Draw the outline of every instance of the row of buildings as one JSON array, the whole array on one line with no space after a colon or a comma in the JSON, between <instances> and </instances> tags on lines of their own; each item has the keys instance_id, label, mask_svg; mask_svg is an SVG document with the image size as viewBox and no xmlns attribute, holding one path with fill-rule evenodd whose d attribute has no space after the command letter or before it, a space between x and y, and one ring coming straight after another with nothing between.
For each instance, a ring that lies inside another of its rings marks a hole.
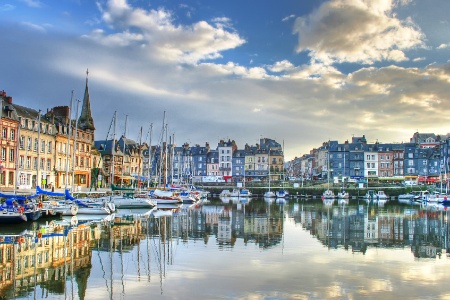
<instances>
[{"instance_id":1,"label":"row of buildings","mask_svg":"<svg viewBox=\"0 0 450 300\"><path fill-rule=\"evenodd\" d=\"M363 179L369 179L399 181L407 181L417 183L434 183L446 179L449 168L450 140L449 136L440 136L430 133L423 133L415 132L408 143L368 143L365 136L352 138L350 142L339 143L338 141L327 141L321 146L310 151L310 153L294 159L289 164L290 173L303 180L311 180L330 177L336 182L343 180L357 181Z\"/></svg>"},{"instance_id":2,"label":"row of buildings","mask_svg":"<svg viewBox=\"0 0 450 300\"><path fill-rule=\"evenodd\" d=\"M94 140L95 128L91 110L88 82L87 77L85 91L79 114L79 101L68 106L56 106L44 112L14 103L12 98L4 90L0 92L1 109L0 130L0 190L23 189L34 189L37 185L49 188L102 187L109 187L112 183L120 185L145 184L152 182L169 183L185 181L242 181L246 178L258 180L267 179L269 175L274 180L279 180L283 174L284 157L281 145L272 139L263 138L256 146L245 145L245 149L238 149L236 142L221 140L214 149L207 142L205 146L184 144L178 147L171 140L162 142L158 145L149 146L150 142L139 143L124 136L118 138L114 136L106 140Z\"/></svg>"},{"instance_id":3,"label":"row of buildings","mask_svg":"<svg viewBox=\"0 0 450 300\"><path fill-rule=\"evenodd\" d=\"M409 143L367 143L365 136L352 138L351 142L329 141L305 155L285 163L282 145L273 139L261 138L258 145L245 145L241 150L233 140L221 140L214 147L207 143L203 146L184 144L177 146L171 138L156 145L134 141L123 135L119 138L114 136L105 140L95 140L95 128L90 106L88 82L87 76L83 101L67 106L56 106L44 112L16 104L4 90L0 92L1 109L0 132L0 189L31 189L38 185L49 188L107 187L112 183L122 185L149 185L153 182L167 183L184 182L252 181L283 180L288 176L304 180L331 178L336 182L343 179L355 181L366 178L436 182L447 172L450 140L446 137L415 132Z\"/></svg>"}]
</instances>

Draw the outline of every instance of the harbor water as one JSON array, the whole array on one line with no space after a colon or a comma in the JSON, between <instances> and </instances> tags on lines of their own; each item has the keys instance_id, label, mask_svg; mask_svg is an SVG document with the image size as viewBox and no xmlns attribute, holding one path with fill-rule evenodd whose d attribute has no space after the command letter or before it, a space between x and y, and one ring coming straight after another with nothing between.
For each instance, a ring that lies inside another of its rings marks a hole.
<instances>
[{"instance_id":1,"label":"harbor water","mask_svg":"<svg viewBox=\"0 0 450 300\"><path fill-rule=\"evenodd\" d=\"M151 211L141 210L121 210L110 216L65 217L61 220L47 220L19 225L0 225L0 299L276 299L450 299L450 291L447 284L450 280L449 231L448 211L445 207L417 205L390 200L382 204L353 199L346 201L324 201L317 199L275 199L253 198L248 199L212 198L205 203L193 205L169 206Z\"/></svg>"}]
</instances>

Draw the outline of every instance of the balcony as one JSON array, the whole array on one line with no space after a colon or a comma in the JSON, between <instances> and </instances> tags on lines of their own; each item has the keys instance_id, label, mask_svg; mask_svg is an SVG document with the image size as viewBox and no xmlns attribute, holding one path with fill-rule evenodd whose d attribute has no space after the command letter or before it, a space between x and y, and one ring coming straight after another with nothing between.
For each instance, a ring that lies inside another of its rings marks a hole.
<instances>
[{"instance_id":1,"label":"balcony","mask_svg":"<svg viewBox=\"0 0 450 300\"><path fill-rule=\"evenodd\" d=\"M219 167L219 171L231 171L231 167L226 168L228 167Z\"/></svg>"}]
</instances>

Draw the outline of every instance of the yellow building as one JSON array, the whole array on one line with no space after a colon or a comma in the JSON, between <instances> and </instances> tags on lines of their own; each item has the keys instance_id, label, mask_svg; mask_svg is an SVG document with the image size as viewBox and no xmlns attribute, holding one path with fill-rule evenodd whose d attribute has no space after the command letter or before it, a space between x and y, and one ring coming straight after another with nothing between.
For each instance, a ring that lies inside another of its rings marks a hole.
<instances>
[{"instance_id":1,"label":"yellow building","mask_svg":"<svg viewBox=\"0 0 450 300\"><path fill-rule=\"evenodd\" d=\"M1 105L0 138L0 188L5 189L14 189L15 185L16 173L17 143L18 139L19 123L17 114L13 105L12 104L12 97L6 95L6 91L0 91L0 98Z\"/></svg>"}]
</instances>

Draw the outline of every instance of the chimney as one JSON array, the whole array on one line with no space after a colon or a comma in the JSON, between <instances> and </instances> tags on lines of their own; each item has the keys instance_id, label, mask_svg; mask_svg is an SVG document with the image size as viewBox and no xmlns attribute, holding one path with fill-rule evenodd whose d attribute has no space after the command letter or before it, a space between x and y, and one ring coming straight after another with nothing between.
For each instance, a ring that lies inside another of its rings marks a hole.
<instances>
[{"instance_id":1,"label":"chimney","mask_svg":"<svg viewBox=\"0 0 450 300\"><path fill-rule=\"evenodd\" d=\"M12 104L12 96L8 96L9 97L6 97L6 102L7 100L8 104ZM3 93L5 97L6 95L6 93L4 92Z\"/></svg>"}]
</instances>

